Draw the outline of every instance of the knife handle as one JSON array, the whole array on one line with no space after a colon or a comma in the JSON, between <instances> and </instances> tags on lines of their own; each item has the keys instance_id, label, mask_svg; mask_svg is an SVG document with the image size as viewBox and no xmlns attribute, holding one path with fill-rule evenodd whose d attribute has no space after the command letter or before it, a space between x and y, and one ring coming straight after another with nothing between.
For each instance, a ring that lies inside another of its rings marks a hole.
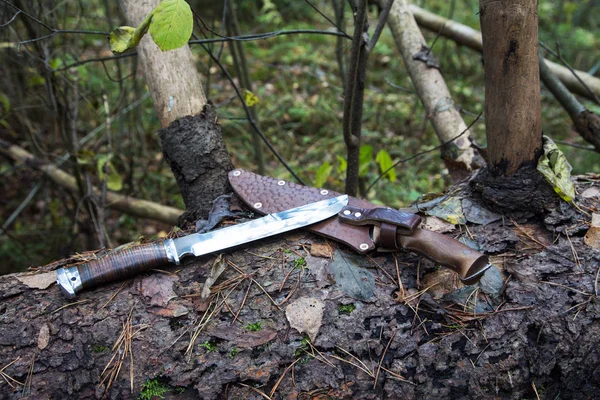
<instances>
[{"instance_id":1,"label":"knife handle","mask_svg":"<svg viewBox=\"0 0 600 400\"><path fill-rule=\"evenodd\" d=\"M58 284L68 297L74 297L78 291L108 282L128 278L143 271L163 265L173 260L169 246L172 243L160 242L133 246L128 248L110 253L101 258L76 266L59 270L57 274L58 278Z\"/></svg>"},{"instance_id":2,"label":"knife handle","mask_svg":"<svg viewBox=\"0 0 600 400\"><path fill-rule=\"evenodd\" d=\"M397 241L402 248L419 254L441 265L449 268L456 272L464 284L469 285L476 283L481 277L487 268L490 266L488 256L482 254L476 251L456 240L448 236L428 230L417 228L412 235L408 236L397 234Z\"/></svg>"}]
</instances>

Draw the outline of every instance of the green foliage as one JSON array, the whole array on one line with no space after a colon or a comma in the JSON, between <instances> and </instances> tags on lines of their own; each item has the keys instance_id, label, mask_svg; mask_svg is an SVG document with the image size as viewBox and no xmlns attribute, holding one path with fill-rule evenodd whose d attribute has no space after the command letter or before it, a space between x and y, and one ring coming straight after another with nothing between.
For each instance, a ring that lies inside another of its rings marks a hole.
<instances>
[{"instance_id":1,"label":"green foliage","mask_svg":"<svg viewBox=\"0 0 600 400\"><path fill-rule=\"evenodd\" d=\"M164 398L164 395L172 390L171 386L164 383L157 377L149 380L144 383L138 399L143 400L152 400L155 396L161 399Z\"/></svg>"},{"instance_id":2,"label":"green foliage","mask_svg":"<svg viewBox=\"0 0 600 400\"><path fill-rule=\"evenodd\" d=\"M239 352L239 351L236 346L233 346L229 354L229 356L231 359L235 358L235 357Z\"/></svg>"},{"instance_id":3,"label":"green foliage","mask_svg":"<svg viewBox=\"0 0 600 400\"><path fill-rule=\"evenodd\" d=\"M345 315L349 315L355 310L356 306L352 303L351 304L341 305L338 308L339 315L340 314Z\"/></svg>"},{"instance_id":4,"label":"green foliage","mask_svg":"<svg viewBox=\"0 0 600 400\"><path fill-rule=\"evenodd\" d=\"M248 323L246 327L247 330L252 332L256 331L260 331L262 328L262 324L259 320L258 322L252 323Z\"/></svg>"},{"instance_id":5,"label":"green foliage","mask_svg":"<svg viewBox=\"0 0 600 400\"><path fill-rule=\"evenodd\" d=\"M296 259L295 259L293 263L293 267L296 269L300 269L305 268L307 264L305 259L304 257L300 257Z\"/></svg>"},{"instance_id":6,"label":"green foliage","mask_svg":"<svg viewBox=\"0 0 600 400\"><path fill-rule=\"evenodd\" d=\"M92 347L92 351L95 353L101 353L105 352L109 350L109 347L102 345L93 345Z\"/></svg>"},{"instance_id":7,"label":"green foliage","mask_svg":"<svg viewBox=\"0 0 600 400\"><path fill-rule=\"evenodd\" d=\"M138 46L143 36L149 31L154 41L162 51L174 50L181 47L187 43L192 33L193 27L193 14L187 2L183 0L163 0L157 6L144 20L137 28L126 26L122 26L112 31L110 35L109 42L111 50L115 53L122 53Z\"/></svg>"},{"instance_id":8,"label":"green foliage","mask_svg":"<svg viewBox=\"0 0 600 400\"><path fill-rule=\"evenodd\" d=\"M106 155L99 155L97 158L97 170L99 178L102 182L106 178L106 185L109 190L114 191L121 191L123 184L121 176L119 175L111 161L112 157L112 153L110 153Z\"/></svg>"},{"instance_id":9,"label":"green foliage","mask_svg":"<svg viewBox=\"0 0 600 400\"><path fill-rule=\"evenodd\" d=\"M385 177L389 179L390 182L396 182L396 174L394 169L392 168L393 164L392 160L388 152L384 149L381 149L376 156L376 161L379 165L381 174L385 173Z\"/></svg>"},{"instance_id":10,"label":"green foliage","mask_svg":"<svg viewBox=\"0 0 600 400\"><path fill-rule=\"evenodd\" d=\"M324 186L333 169L332 165L327 161L326 161L318 169L315 177L314 186L319 188Z\"/></svg>"},{"instance_id":11,"label":"green foliage","mask_svg":"<svg viewBox=\"0 0 600 400\"><path fill-rule=\"evenodd\" d=\"M209 341L202 342L204 343L199 344L199 346L205 349L207 353L215 351L217 351L218 348L216 344Z\"/></svg>"},{"instance_id":12,"label":"green foliage","mask_svg":"<svg viewBox=\"0 0 600 400\"><path fill-rule=\"evenodd\" d=\"M186 44L192 34L193 26L193 14L187 2L183 0L163 0L156 8L150 24L149 31L154 41L162 51L172 50L181 47Z\"/></svg>"}]
</instances>

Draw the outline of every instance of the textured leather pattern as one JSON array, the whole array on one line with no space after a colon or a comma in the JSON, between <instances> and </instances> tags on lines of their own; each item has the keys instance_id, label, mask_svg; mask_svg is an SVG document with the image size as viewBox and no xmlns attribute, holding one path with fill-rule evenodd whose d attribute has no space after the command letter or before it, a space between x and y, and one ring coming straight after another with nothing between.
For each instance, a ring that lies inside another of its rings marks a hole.
<instances>
[{"instance_id":1,"label":"textured leather pattern","mask_svg":"<svg viewBox=\"0 0 600 400\"><path fill-rule=\"evenodd\" d=\"M338 192L304 186L291 182L263 176L241 169L235 169L229 173L229 181L236 194L254 211L260 214L268 214L282 211L328 198L339 196ZM333 217L305 228L311 231L344 243L361 253L375 249L375 245L369 234L370 226L358 226L341 223L337 217ZM370 202L352 197L350 197L348 205L365 209L370 209L378 207Z\"/></svg>"}]
</instances>

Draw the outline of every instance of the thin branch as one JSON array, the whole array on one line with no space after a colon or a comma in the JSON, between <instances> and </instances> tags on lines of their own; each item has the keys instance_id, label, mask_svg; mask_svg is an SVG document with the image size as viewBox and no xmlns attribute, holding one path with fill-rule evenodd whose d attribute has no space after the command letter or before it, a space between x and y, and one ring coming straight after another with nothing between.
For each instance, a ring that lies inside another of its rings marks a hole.
<instances>
[{"instance_id":1,"label":"thin branch","mask_svg":"<svg viewBox=\"0 0 600 400\"><path fill-rule=\"evenodd\" d=\"M388 0L381 12L379 18L378 23L372 36L367 46L367 50L370 52L373 50L385 26L389 14L392 6L395 0Z\"/></svg>"},{"instance_id":2,"label":"thin branch","mask_svg":"<svg viewBox=\"0 0 600 400\"><path fill-rule=\"evenodd\" d=\"M344 34L349 37L345 31L335 22L332 20L326 15L317 7L308 0L305 0L306 3L325 19L340 32Z\"/></svg>"},{"instance_id":3,"label":"thin branch","mask_svg":"<svg viewBox=\"0 0 600 400\"><path fill-rule=\"evenodd\" d=\"M7 26L14 21L19 14L23 12L20 10L19 9L9 21L5 23L0 25L0 27L5 27Z\"/></svg>"}]
</instances>

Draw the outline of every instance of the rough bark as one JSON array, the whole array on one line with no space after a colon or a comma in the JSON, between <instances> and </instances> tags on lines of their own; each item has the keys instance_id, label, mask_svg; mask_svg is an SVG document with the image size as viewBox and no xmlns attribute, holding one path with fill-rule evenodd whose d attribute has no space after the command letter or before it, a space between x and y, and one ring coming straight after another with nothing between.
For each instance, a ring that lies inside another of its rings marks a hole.
<instances>
[{"instance_id":1,"label":"rough bark","mask_svg":"<svg viewBox=\"0 0 600 400\"><path fill-rule=\"evenodd\" d=\"M199 114L207 102L193 56L189 47L185 46L175 50L162 52L148 34L141 41L138 47L139 60L144 73L145 79L152 96L159 119L162 127L167 127L179 117ZM121 5L129 24L136 27L142 22L149 12L159 4L161 0L121 0Z\"/></svg>"},{"instance_id":2,"label":"rough bark","mask_svg":"<svg viewBox=\"0 0 600 400\"><path fill-rule=\"evenodd\" d=\"M483 48L481 32L470 27L442 17L427 11L415 5L410 4L410 8L419 26L439 34L476 51L482 52ZM594 96L600 96L600 78L595 77L583 71L575 70L577 77L567 68L549 60L545 60L553 74L572 92L579 95L594 101ZM585 83L585 85L581 83L579 79Z\"/></svg>"},{"instance_id":3,"label":"rough bark","mask_svg":"<svg viewBox=\"0 0 600 400\"><path fill-rule=\"evenodd\" d=\"M453 278L420 293L432 283L427 279L436 266L411 254L380 254L357 258L362 266L377 277L373 296L364 302L350 297L328 272L333 260L309 255L305 249L327 244L321 238L301 233L261 242L248 250L238 250L226 256L230 266L213 286L213 306L226 299L227 306L219 307L193 341L189 358L185 353L208 307L198 295L214 261L209 256L167 273L151 273L81 293L76 304L69 304L55 285L37 290L24 274L0 276L0 369L8 376L24 384L0 382L0 398L82 398L132 399L139 397L143 384L155 377L175 390L170 398L229 398L262 399L257 390L277 398L303 398L321 393L339 399L449 399L535 398L534 388L546 398L597 398L600 391L600 310L596 292L600 251L584 245L582 236L556 237L559 230L568 227L570 233L584 231L589 219L565 204L545 216L544 222L501 220L484 226L469 226L469 240L482 248L504 272L504 293L497 299L478 297L478 305L495 304L494 311L476 313L461 305ZM318 352L312 351L286 319L285 308L296 299L309 296L326 304L322 324L313 343ZM110 388L100 380L103 370L119 349L112 350L129 319L131 323L133 367L127 357ZM305 258L307 268L297 268L299 255ZM260 322L260 330L252 332L248 326ZM398 289L397 276L401 281L405 296ZM587 180L585 188L600 185ZM38 278L53 265L35 273Z\"/></svg>"},{"instance_id":4,"label":"rough bark","mask_svg":"<svg viewBox=\"0 0 600 400\"><path fill-rule=\"evenodd\" d=\"M520 168L528 166L535 166L542 150L541 110L538 57L537 10L537 2L529 0L515 0L499 2L494 0L480 0L480 17L482 29L485 84L485 110L489 168L495 175L508 176L514 173Z\"/></svg>"},{"instance_id":5,"label":"rough bark","mask_svg":"<svg viewBox=\"0 0 600 400\"><path fill-rule=\"evenodd\" d=\"M106 193L106 202L108 207L125 213L134 216L173 224L177 223L178 219L183 211L176 208L163 205L149 201L135 198L108 191ZM35 170L40 171L58 185L74 193L78 193L79 189L75 177L65 172L52 164L44 163L22 148L4 141L0 139L0 152L6 156L17 162ZM95 193L100 196L101 190L94 188Z\"/></svg>"},{"instance_id":6,"label":"rough bark","mask_svg":"<svg viewBox=\"0 0 600 400\"><path fill-rule=\"evenodd\" d=\"M432 52L428 49L424 38L410 10L406 0L396 0L393 5L388 19L388 23L397 46L404 60L412 81L432 123L439 139L443 143L447 143L442 152L442 157L456 177L464 176L466 171L478 168L485 164L482 158L472 144L470 134L465 123L455 107L450 93L443 78L440 68ZM456 137L466 130L466 132L458 138Z\"/></svg>"},{"instance_id":7,"label":"rough bark","mask_svg":"<svg viewBox=\"0 0 600 400\"><path fill-rule=\"evenodd\" d=\"M193 222L208 215L214 199L220 195L231 192L227 177L227 173L232 170L233 166L229 157L215 110L212 104L208 103L200 115L179 118L166 128L159 131L163 153L175 176L186 206L186 212L181 216L179 224L183 225L187 222Z\"/></svg>"}]
</instances>

